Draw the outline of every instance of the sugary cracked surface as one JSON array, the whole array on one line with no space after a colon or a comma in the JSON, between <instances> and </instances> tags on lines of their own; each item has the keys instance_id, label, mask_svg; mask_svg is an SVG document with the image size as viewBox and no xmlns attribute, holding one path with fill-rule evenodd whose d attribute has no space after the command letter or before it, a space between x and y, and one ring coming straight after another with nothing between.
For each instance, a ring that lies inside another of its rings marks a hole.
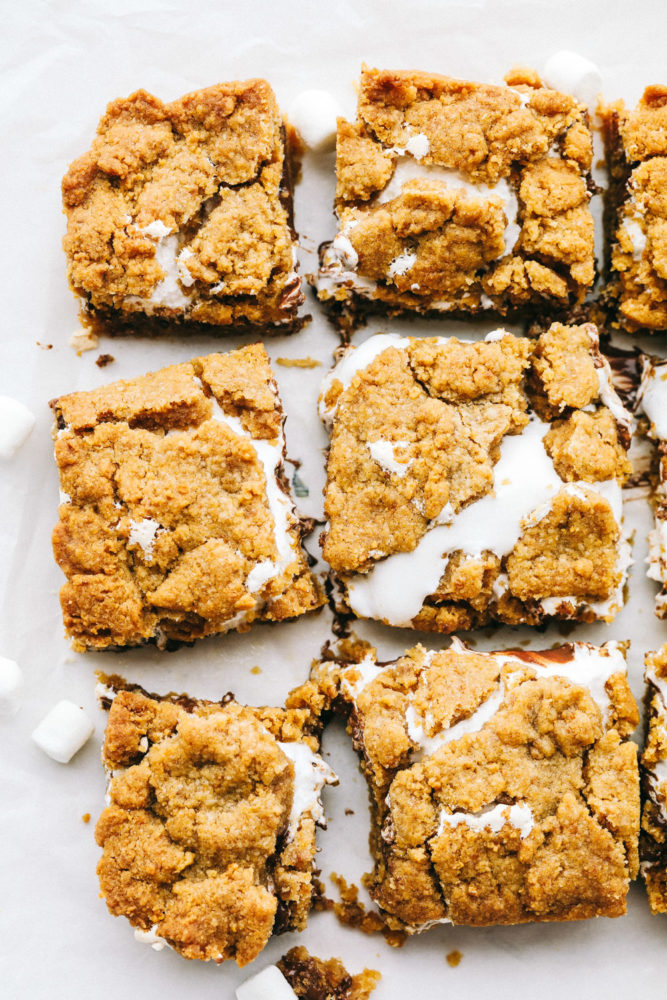
<instances>
[{"instance_id":1,"label":"sugary cracked surface","mask_svg":"<svg viewBox=\"0 0 667 1000\"><path fill-rule=\"evenodd\" d=\"M348 726L369 785L372 813L370 842L376 868L366 879L372 898L397 928L417 933L440 921L479 926L622 915L630 879L636 875L640 804L636 746L627 739L638 722L638 712L627 683L622 644L610 643L600 648L578 643L542 652L477 653L455 639L448 651L430 652L417 645L397 661L377 667L375 649L350 640L314 669L314 680L349 711Z\"/></svg>"},{"instance_id":2,"label":"sugary cracked surface","mask_svg":"<svg viewBox=\"0 0 667 1000\"><path fill-rule=\"evenodd\" d=\"M641 871L646 885L651 911L655 914L667 912L667 644L658 651L647 654L645 660L646 695L645 700L648 720L646 741L642 756L642 780L643 802L640 847Z\"/></svg>"},{"instance_id":3,"label":"sugary cracked surface","mask_svg":"<svg viewBox=\"0 0 667 1000\"><path fill-rule=\"evenodd\" d=\"M655 331L667 329L667 86L651 86L646 89L637 107L628 111L622 102L605 109L604 115L611 181L608 211L608 239L610 243L610 282L605 292L617 309L616 323L626 332L631 333L641 330Z\"/></svg>"},{"instance_id":4,"label":"sugary cracked surface","mask_svg":"<svg viewBox=\"0 0 667 1000\"><path fill-rule=\"evenodd\" d=\"M592 142L586 109L570 96L545 88L534 71L516 70L507 76L508 87L479 84L426 73L362 70L356 122L338 122L336 212L340 230L333 243L324 245L316 284L320 298L354 323L356 310L474 313L484 309L504 313L526 307L562 308L582 301L595 276L593 220L589 209Z\"/></svg>"},{"instance_id":5,"label":"sugary cracked surface","mask_svg":"<svg viewBox=\"0 0 667 1000\"><path fill-rule=\"evenodd\" d=\"M294 236L291 226L291 195L283 122L271 87L263 80L219 84L166 104L142 90L110 104L100 122L91 149L71 165L61 184L68 226L64 244L71 287L84 301L85 310L117 324L140 325L145 318L179 319L225 327L247 325L270 328L294 326L303 296L294 266Z\"/></svg>"},{"instance_id":6,"label":"sugary cracked surface","mask_svg":"<svg viewBox=\"0 0 667 1000\"><path fill-rule=\"evenodd\" d=\"M320 605L321 599L300 545L301 527L283 480L282 409L265 350L260 344L231 352L202 357L136 379L62 397L52 403L56 416L55 448L62 498L53 540L55 558L68 579L60 594L65 627L76 649L118 647L147 642L186 641L233 628L246 629L253 620L276 621L297 616Z\"/></svg>"},{"instance_id":7,"label":"sugary cracked surface","mask_svg":"<svg viewBox=\"0 0 667 1000\"><path fill-rule=\"evenodd\" d=\"M366 969L356 975L349 974L340 960L336 958L324 960L310 954L304 946L291 948L276 964L300 1000L367 1000L380 979L380 975L376 970Z\"/></svg>"},{"instance_id":8,"label":"sugary cracked surface","mask_svg":"<svg viewBox=\"0 0 667 1000\"><path fill-rule=\"evenodd\" d=\"M312 716L307 708L246 708L227 698L221 703L152 696L113 677L102 694L112 697L102 759L111 776L107 806L97 822L96 839L103 851L98 867L101 890L111 914L126 916L145 942L170 947L189 959L223 961L232 957L241 967L254 959L274 932L304 929L311 904L316 815L309 807L292 817L297 771L286 749L296 746L322 770L320 785L336 778L317 755L318 741L311 728Z\"/></svg>"},{"instance_id":9,"label":"sugary cracked surface","mask_svg":"<svg viewBox=\"0 0 667 1000\"><path fill-rule=\"evenodd\" d=\"M376 618L391 624L445 632L476 626L492 620L536 625L546 617L611 620L621 605L628 547L621 537L621 486L631 470L626 454L630 417L611 388L609 366L599 352L595 327L554 325L535 342L497 331L486 342L468 343L452 338L420 339L381 335L346 353L324 383L319 407L331 433L324 503L328 526L323 538L323 554L338 578L342 604L359 617Z\"/></svg>"}]
</instances>

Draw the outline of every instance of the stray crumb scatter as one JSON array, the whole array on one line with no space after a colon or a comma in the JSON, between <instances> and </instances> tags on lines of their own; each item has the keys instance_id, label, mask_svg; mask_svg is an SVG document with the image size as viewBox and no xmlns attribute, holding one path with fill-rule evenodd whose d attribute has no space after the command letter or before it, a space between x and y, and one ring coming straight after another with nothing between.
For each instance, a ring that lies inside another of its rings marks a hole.
<instances>
[{"instance_id":1,"label":"stray crumb scatter","mask_svg":"<svg viewBox=\"0 0 667 1000\"><path fill-rule=\"evenodd\" d=\"M36 341L36 345L43 350L49 350L53 349L53 344L44 344L38 341Z\"/></svg>"},{"instance_id":2,"label":"stray crumb scatter","mask_svg":"<svg viewBox=\"0 0 667 1000\"><path fill-rule=\"evenodd\" d=\"M457 967L460 963L464 955L458 950L453 950L446 955L446 960L449 966L453 967Z\"/></svg>"},{"instance_id":3,"label":"stray crumb scatter","mask_svg":"<svg viewBox=\"0 0 667 1000\"><path fill-rule=\"evenodd\" d=\"M321 366L323 363L308 356L304 358L290 358L280 357L276 359L276 363L284 367L293 367L310 369Z\"/></svg>"}]
</instances>

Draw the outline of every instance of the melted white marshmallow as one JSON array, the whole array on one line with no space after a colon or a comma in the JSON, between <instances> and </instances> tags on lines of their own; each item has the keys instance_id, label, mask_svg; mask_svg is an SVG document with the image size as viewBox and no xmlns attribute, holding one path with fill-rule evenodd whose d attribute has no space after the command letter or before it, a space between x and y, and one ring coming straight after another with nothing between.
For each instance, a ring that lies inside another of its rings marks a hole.
<instances>
[{"instance_id":1,"label":"melted white marshmallow","mask_svg":"<svg viewBox=\"0 0 667 1000\"><path fill-rule=\"evenodd\" d=\"M651 435L656 438L667 441L667 362L656 364L649 358L644 357L640 390L638 396L638 406L648 418L651 424Z\"/></svg>"},{"instance_id":2,"label":"melted white marshmallow","mask_svg":"<svg viewBox=\"0 0 667 1000\"><path fill-rule=\"evenodd\" d=\"M380 439L368 444L369 451L373 459L386 471L402 477L406 474L413 460L402 461L395 458L395 448L405 448L409 446L409 441L391 441Z\"/></svg>"},{"instance_id":3,"label":"melted white marshmallow","mask_svg":"<svg viewBox=\"0 0 667 1000\"><path fill-rule=\"evenodd\" d=\"M358 371L365 369L384 351L391 347L402 350L408 349L409 340L397 334L378 334L369 338L358 347L350 347L332 370L323 380L321 387L319 401L319 413L322 420L330 427L337 407L326 408L325 398L330 388L334 382L340 382L343 391L348 388Z\"/></svg>"},{"instance_id":4,"label":"melted white marshmallow","mask_svg":"<svg viewBox=\"0 0 667 1000\"><path fill-rule=\"evenodd\" d=\"M143 551L148 562L152 561L154 553L154 546L156 537L158 532L162 527L160 523L151 518L145 518L139 521L130 520L130 532L128 541L130 545L138 545Z\"/></svg>"},{"instance_id":5,"label":"melted white marshmallow","mask_svg":"<svg viewBox=\"0 0 667 1000\"><path fill-rule=\"evenodd\" d=\"M307 813L316 823L323 824L324 812L320 796L324 784L333 783L338 779L333 771L319 755L313 753L306 744L294 742L278 742L279 746L285 755L292 761L294 769L294 782L293 799L288 828L288 840L294 839L300 820Z\"/></svg>"},{"instance_id":6,"label":"melted white marshmallow","mask_svg":"<svg viewBox=\"0 0 667 1000\"><path fill-rule=\"evenodd\" d=\"M438 831L440 836L446 827L455 828L462 824L476 832L480 832L486 829L493 833L497 833L507 824L519 829L522 840L528 836L534 827L534 818L530 806L524 803L511 805L501 804L473 813L459 811L452 813L441 810Z\"/></svg>"}]
</instances>

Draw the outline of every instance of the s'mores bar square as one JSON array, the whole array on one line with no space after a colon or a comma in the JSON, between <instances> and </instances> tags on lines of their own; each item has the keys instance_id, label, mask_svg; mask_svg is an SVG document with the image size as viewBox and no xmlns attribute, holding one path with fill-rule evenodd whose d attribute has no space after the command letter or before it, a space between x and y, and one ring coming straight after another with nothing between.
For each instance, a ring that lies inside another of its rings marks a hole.
<instances>
[{"instance_id":1,"label":"s'mores bar square","mask_svg":"<svg viewBox=\"0 0 667 1000\"><path fill-rule=\"evenodd\" d=\"M607 209L607 238L609 245L609 281L604 295L615 310L615 322L626 332L667 330L667 164L667 86L651 86L646 89L637 107L629 111L622 102L603 109L610 180Z\"/></svg>"},{"instance_id":2,"label":"s'mores bar square","mask_svg":"<svg viewBox=\"0 0 667 1000\"><path fill-rule=\"evenodd\" d=\"M72 163L61 184L68 229L64 242L70 286L83 303L83 316L103 321L111 332L158 331L174 320L221 328L252 327L283 333L299 327L298 308L304 299L295 266L296 246L292 222L292 191L285 128L273 91L264 80L217 84L166 104L142 90L108 105L89 151Z\"/></svg>"},{"instance_id":3,"label":"s'mores bar square","mask_svg":"<svg viewBox=\"0 0 667 1000\"><path fill-rule=\"evenodd\" d=\"M643 800L640 847L641 872L646 885L651 911L655 914L667 912L667 644L658 651L647 653L645 660L647 735L641 761Z\"/></svg>"},{"instance_id":4,"label":"s'mores bar square","mask_svg":"<svg viewBox=\"0 0 667 1000\"><path fill-rule=\"evenodd\" d=\"M595 278L594 229L590 210L592 141L586 108L570 96L545 87L534 72L522 70L508 74L506 87L480 84L422 72L397 72L363 68L356 121L338 120L335 210L339 229L333 241L323 245L316 283L319 298L331 306L333 313L354 323L366 312L475 314L487 311L504 315L521 309L561 311L583 301Z\"/></svg>"},{"instance_id":5,"label":"s'mores bar square","mask_svg":"<svg viewBox=\"0 0 667 1000\"><path fill-rule=\"evenodd\" d=\"M347 707L348 726L369 787L372 813L370 843L375 867L366 884L390 927L416 934L440 922L479 926L622 915L630 880L637 875L640 800L636 745L628 739L638 721L638 712L626 679L625 643L608 642L600 648L580 642L538 652L524 650L478 653L455 638L447 650L432 652L418 644L396 661L377 665L375 648L350 640L314 669L322 684Z\"/></svg>"},{"instance_id":6,"label":"s'mores bar square","mask_svg":"<svg viewBox=\"0 0 667 1000\"><path fill-rule=\"evenodd\" d=\"M643 354L641 380L637 404L639 412L643 414L647 421L646 434L657 444L657 460L655 472L655 487L653 501L655 521L655 527L649 534L648 577L660 584L661 590L656 596L655 611L658 618L667 618L667 360Z\"/></svg>"},{"instance_id":7,"label":"s'mores bar square","mask_svg":"<svg viewBox=\"0 0 667 1000\"><path fill-rule=\"evenodd\" d=\"M547 618L611 621L621 606L631 547L623 536L622 486L631 469L627 456L632 420L612 386L610 365L599 351L597 327L553 325L535 341L497 330L478 343L447 337L417 339L388 334L371 337L358 348L348 348L323 384L319 411L331 431L324 504L328 524L322 537L324 556L337 577L341 610L397 626L450 633L495 621L535 625Z\"/></svg>"},{"instance_id":8,"label":"s'mores bar square","mask_svg":"<svg viewBox=\"0 0 667 1000\"><path fill-rule=\"evenodd\" d=\"M110 776L107 803L96 825L96 839L103 852L98 867L101 891L111 914L128 918L138 939L159 949L167 945L187 958L220 962L233 957L240 967L255 959L272 934L304 929L312 903L316 824L324 825L320 793L325 783L336 783L336 776L320 757L316 717L298 691L292 693L299 706L283 708L245 708L228 695L218 703L183 696L159 697L111 676L98 689L104 704L110 708L102 759Z\"/></svg>"},{"instance_id":9,"label":"s'mores bar square","mask_svg":"<svg viewBox=\"0 0 667 1000\"><path fill-rule=\"evenodd\" d=\"M246 630L254 620L277 621L294 617L321 605L319 590L300 544L304 526L298 519L284 479L283 409L264 348L258 343L226 354L212 354L128 381L55 399L55 453L60 475L61 503L53 540L55 559L68 578L60 593L65 628L76 650L116 648L154 641L160 646L235 629Z\"/></svg>"}]
</instances>

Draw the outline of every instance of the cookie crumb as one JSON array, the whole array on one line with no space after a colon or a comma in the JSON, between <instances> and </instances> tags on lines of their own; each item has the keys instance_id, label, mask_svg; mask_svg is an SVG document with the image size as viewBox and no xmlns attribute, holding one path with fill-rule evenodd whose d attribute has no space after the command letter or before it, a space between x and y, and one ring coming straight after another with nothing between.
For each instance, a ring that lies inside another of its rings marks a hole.
<instances>
[{"instance_id":1,"label":"cookie crumb","mask_svg":"<svg viewBox=\"0 0 667 1000\"><path fill-rule=\"evenodd\" d=\"M446 955L446 960L449 966L453 968L458 966L463 958L463 954L458 950L453 950Z\"/></svg>"},{"instance_id":2,"label":"cookie crumb","mask_svg":"<svg viewBox=\"0 0 667 1000\"><path fill-rule=\"evenodd\" d=\"M44 344L39 341L36 341L36 345L43 350L49 350L53 349L53 344Z\"/></svg>"},{"instance_id":3,"label":"cookie crumb","mask_svg":"<svg viewBox=\"0 0 667 1000\"><path fill-rule=\"evenodd\" d=\"M330 1000L367 1000L381 978L380 973L376 970L366 968L357 975L350 974L338 958L324 960L310 954L304 946L293 948L277 962L277 966L298 998L305 1000L313 1000L320 997Z\"/></svg>"},{"instance_id":4,"label":"cookie crumb","mask_svg":"<svg viewBox=\"0 0 667 1000\"><path fill-rule=\"evenodd\" d=\"M250 670L250 673L254 675L258 675L262 673L262 671L260 667L256 665L257 666L253 666Z\"/></svg>"},{"instance_id":5,"label":"cookie crumb","mask_svg":"<svg viewBox=\"0 0 667 1000\"><path fill-rule=\"evenodd\" d=\"M304 358L293 358L293 359L282 357L276 358L276 363L284 367L293 367L309 369L321 366L323 363L308 356Z\"/></svg>"},{"instance_id":6,"label":"cookie crumb","mask_svg":"<svg viewBox=\"0 0 667 1000\"><path fill-rule=\"evenodd\" d=\"M345 815L354 815L354 810L350 808L346 808L345 811Z\"/></svg>"},{"instance_id":7,"label":"cookie crumb","mask_svg":"<svg viewBox=\"0 0 667 1000\"><path fill-rule=\"evenodd\" d=\"M99 368L103 368L115 361L115 357L107 353L103 353L98 356L95 363Z\"/></svg>"},{"instance_id":8,"label":"cookie crumb","mask_svg":"<svg viewBox=\"0 0 667 1000\"><path fill-rule=\"evenodd\" d=\"M322 895L317 905L321 909L332 910L340 923L359 929L365 934L370 935L380 932L391 947L399 948L403 946L408 936L406 932L390 928L386 922L382 913L367 909L358 899L358 886L349 883L341 876L336 873L332 873L330 878L339 891L341 898L340 902L335 902Z\"/></svg>"},{"instance_id":9,"label":"cookie crumb","mask_svg":"<svg viewBox=\"0 0 667 1000\"><path fill-rule=\"evenodd\" d=\"M87 812L82 815L81 819L82 819L83 823L87 824L89 823L91 818L91 814Z\"/></svg>"},{"instance_id":10,"label":"cookie crumb","mask_svg":"<svg viewBox=\"0 0 667 1000\"><path fill-rule=\"evenodd\" d=\"M97 334L89 330L81 329L71 335L68 342L71 347L80 355L84 352L98 348L98 339Z\"/></svg>"}]
</instances>

